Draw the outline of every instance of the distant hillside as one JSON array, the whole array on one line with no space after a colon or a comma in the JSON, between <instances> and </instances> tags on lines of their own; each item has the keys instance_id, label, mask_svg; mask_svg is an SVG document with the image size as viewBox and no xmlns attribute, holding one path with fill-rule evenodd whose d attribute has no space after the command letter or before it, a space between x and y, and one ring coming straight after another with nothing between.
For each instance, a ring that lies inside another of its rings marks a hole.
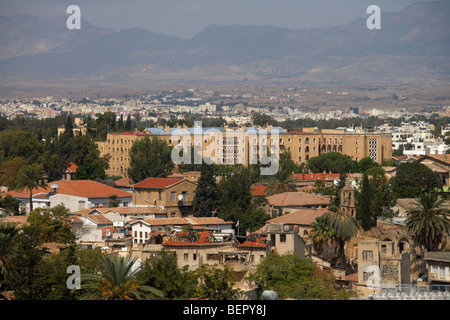
<instances>
[{"instance_id":1,"label":"distant hillside","mask_svg":"<svg viewBox=\"0 0 450 320\"><path fill-rule=\"evenodd\" d=\"M211 25L195 36L187 40L168 36L137 28L116 31L99 28L83 21L81 30L68 30L65 26L66 17L39 18L28 16L0 17L0 79L55 80L62 78L74 78L101 77L110 81L123 81L127 79L188 81L192 80L231 81L243 80L354 83L383 81L412 82L448 81L450 73L450 1L435 1L414 4L398 13L382 13L381 30L367 30L365 18L358 19L349 24L331 28L294 30L269 26L225 26Z\"/></svg>"}]
</instances>

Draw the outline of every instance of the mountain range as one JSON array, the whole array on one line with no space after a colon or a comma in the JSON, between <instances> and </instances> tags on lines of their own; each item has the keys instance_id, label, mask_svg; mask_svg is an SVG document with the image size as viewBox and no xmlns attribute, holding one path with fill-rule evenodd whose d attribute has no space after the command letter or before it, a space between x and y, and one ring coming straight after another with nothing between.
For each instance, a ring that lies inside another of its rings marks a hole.
<instances>
[{"instance_id":1,"label":"mountain range","mask_svg":"<svg viewBox=\"0 0 450 320\"><path fill-rule=\"evenodd\" d=\"M448 84L450 73L450 1L430 1L413 4L399 12L381 12L381 30L369 30L366 25L366 18L359 18L348 24L335 27L296 30L271 26L211 25L190 39L172 37L140 28L131 28L118 31L98 27L83 20L79 31L66 29L66 16L40 18L27 15L0 17L0 84L14 81L39 82L54 82L70 79L104 81L112 83L166 81L193 82L197 81L210 82L238 83L242 81L255 81L271 83L293 82L300 83L427 83Z\"/></svg>"}]
</instances>

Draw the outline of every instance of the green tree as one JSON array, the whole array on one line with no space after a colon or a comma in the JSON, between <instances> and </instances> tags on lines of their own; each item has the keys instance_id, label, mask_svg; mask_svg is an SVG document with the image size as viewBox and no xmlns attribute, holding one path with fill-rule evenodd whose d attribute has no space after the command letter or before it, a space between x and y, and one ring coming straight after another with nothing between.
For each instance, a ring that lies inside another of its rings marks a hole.
<instances>
[{"instance_id":1,"label":"green tree","mask_svg":"<svg viewBox=\"0 0 450 320\"><path fill-rule=\"evenodd\" d=\"M36 228L40 231L40 235L42 242L46 242L69 243L75 240L75 234L71 230L71 226L68 219L70 211L64 205L60 204L50 209L45 209L37 208L31 211L27 219L28 224L22 228Z\"/></svg>"},{"instance_id":2,"label":"green tree","mask_svg":"<svg viewBox=\"0 0 450 320\"><path fill-rule=\"evenodd\" d=\"M15 187L16 191L20 192L25 190L25 189L29 191L30 213L33 209L33 201L32 197L34 189L38 189L41 187L46 187L46 184L44 180L43 173L43 167L37 164L34 164L23 167L20 171L18 175Z\"/></svg>"},{"instance_id":3,"label":"green tree","mask_svg":"<svg viewBox=\"0 0 450 320\"><path fill-rule=\"evenodd\" d=\"M4 298L1 294L3 281L7 272L6 264L10 256L13 252L14 241L17 237L19 233L18 223L0 223L0 298Z\"/></svg>"},{"instance_id":4,"label":"green tree","mask_svg":"<svg viewBox=\"0 0 450 320\"><path fill-rule=\"evenodd\" d=\"M21 200L14 198L10 195L6 195L8 196L4 197L0 196L0 206L3 210L5 215L19 215L24 214L21 204Z\"/></svg>"},{"instance_id":5,"label":"green tree","mask_svg":"<svg viewBox=\"0 0 450 320\"><path fill-rule=\"evenodd\" d=\"M371 195L371 190L367 173L363 174L361 189L361 192L357 209L357 217L360 222L361 227L366 231L374 226L373 221L371 206L372 202Z\"/></svg>"},{"instance_id":6,"label":"green tree","mask_svg":"<svg viewBox=\"0 0 450 320\"><path fill-rule=\"evenodd\" d=\"M312 222L311 226L311 230L309 236L312 240L315 247L317 251L318 251L320 255L323 251L324 246L329 247L334 238L334 232L331 228L331 226L328 215L323 215L316 218L314 222Z\"/></svg>"},{"instance_id":7,"label":"green tree","mask_svg":"<svg viewBox=\"0 0 450 320\"><path fill-rule=\"evenodd\" d=\"M278 171L273 177L266 190L266 195L268 196L280 193L287 192L293 192L297 191L295 183L297 182L291 177L292 173L287 171L282 170L278 170Z\"/></svg>"},{"instance_id":8,"label":"green tree","mask_svg":"<svg viewBox=\"0 0 450 320\"><path fill-rule=\"evenodd\" d=\"M348 173L354 169L355 163L350 156L346 155L336 152L328 152L315 157L310 158L308 162L308 168L314 173L328 172L331 173L339 173L343 174Z\"/></svg>"},{"instance_id":9,"label":"green tree","mask_svg":"<svg viewBox=\"0 0 450 320\"><path fill-rule=\"evenodd\" d=\"M28 164L24 157L14 157L14 158L7 160L3 162L0 168L1 172L0 179L0 184L9 188L10 189L15 189L15 183L17 179L17 175L20 170Z\"/></svg>"},{"instance_id":10,"label":"green tree","mask_svg":"<svg viewBox=\"0 0 450 320\"><path fill-rule=\"evenodd\" d=\"M336 289L337 285L333 277L320 272L311 260L301 258L297 255L293 254L278 255L270 252L269 255L257 266L257 271L248 278L256 284L262 293L263 290L274 290L277 294L279 299L286 299L288 298L306 300L307 299L328 299L347 298L350 296L339 294L340 290Z\"/></svg>"},{"instance_id":11,"label":"green tree","mask_svg":"<svg viewBox=\"0 0 450 320\"><path fill-rule=\"evenodd\" d=\"M51 278L44 268L43 260L46 254L45 250L42 246L42 242L40 238L40 231L35 227L23 228L22 232L16 239L13 252L6 264L8 272L5 279L5 289L14 291L14 299L19 300L43 300L47 299L52 287Z\"/></svg>"},{"instance_id":12,"label":"green tree","mask_svg":"<svg viewBox=\"0 0 450 320\"><path fill-rule=\"evenodd\" d=\"M355 218L341 211L335 212L327 212L324 214L330 223L330 227L333 233L333 237L338 245L337 260L336 264L339 266L346 267L345 246L345 242L351 238L357 235L360 226Z\"/></svg>"},{"instance_id":13,"label":"green tree","mask_svg":"<svg viewBox=\"0 0 450 320\"><path fill-rule=\"evenodd\" d=\"M109 197L109 200L108 207L119 207L121 201L122 200L118 199L117 195L113 195Z\"/></svg>"},{"instance_id":14,"label":"green tree","mask_svg":"<svg viewBox=\"0 0 450 320\"><path fill-rule=\"evenodd\" d=\"M218 194L216 182L216 179L214 175L212 166L208 164L203 163L201 167L201 174L198 181L193 205L193 210L194 216L199 217L210 217L215 210L217 210L218 204Z\"/></svg>"},{"instance_id":15,"label":"green tree","mask_svg":"<svg viewBox=\"0 0 450 320\"><path fill-rule=\"evenodd\" d=\"M130 151L130 166L128 170L128 175L135 183L146 179L150 177L166 177L174 167L174 164L171 159L171 149L166 142L154 137L150 140L147 136L144 138L134 142Z\"/></svg>"},{"instance_id":16,"label":"green tree","mask_svg":"<svg viewBox=\"0 0 450 320\"><path fill-rule=\"evenodd\" d=\"M442 206L444 201L439 195L433 192L420 194L414 203L414 207L408 209L407 213L406 226L409 231L413 233L417 241L422 247L428 251L434 251L439 250L443 237L449 234L450 228L450 224L449 215L450 211Z\"/></svg>"},{"instance_id":17,"label":"green tree","mask_svg":"<svg viewBox=\"0 0 450 320\"><path fill-rule=\"evenodd\" d=\"M436 189L442 188L443 183L438 173L434 172L426 166L418 161L415 161L410 163L402 163L397 167L396 174L390 181L392 188L392 190L396 198L414 198L419 196L423 192L430 192Z\"/></svg>"},{"instance_id":18,"label":"green tree","mask_svg":"<svg viewBox=\"0 0 450 320\"><path fill-rule=\"evenodd\" d=\"M88 300L147 300L162 297L162 292L151 287L140 285L136 278L140 268L133 269L138 257L131 259L130 256L124 257L112 255L105 255L100 257L99 262L99 273L93 274L82 274L82 288L87 292L79 299Z\"/></svg>"},{"instance_id":19,"label":"green tree","mask_svg":"<svg viewBox=\"0 0 450 320\"><path fill-rule=\"evenodd\" d=\"M195 291L197 280L191 272L189 272L187 268L179 268L177 264L176 254L165 249L162 249L156 258L147 258L144 262L138 277L139 282L144 285L153 287L161 291L166 299L172 300L177 299L186 299L192 297Z\"/></svg>"},{"instance_id":20,"label":"green tree","mask_svg":"<svg viewBox=\"0 0 450 320\"><path fill-rule=\"evenodd\" d=\"M248 168L242 168L225 176L224 176L217 185L217 187L219 194L219 212L223 214L230 211L235 208L238 208L245 212L251 207L253 197L250 191L252 183L250 174Z\"/></svg>"},{"instance_id":21,"label":"green tree","mask_svg":"<svg viewBox=\"0 0 450 320\"><path fill-rule=\"evenodd\" d=\"M253 201L253 197L250 191L252 183L251 176L249 168L240 168L240 170L227 175L216 185L219 193L219 217L225 220L230 220L235 222L239 221L239 234L245 234L246 230L254 231L263 226L265 221L270 218L262 208L258 208Z\"/></svg>"},{"instance_id":22,"label":"green tree","mask_svg":"<svg viewBox=\"0 0 450 320\"><path fill-rule=\"evenodd\" d=\"M0 164L7 160L12 159L17 157L21 157L25 159L28 165L29 164L36 162L43 150L43 145L37 139L36 135L29 131L21 128L12 128L0 132Z\"/></svg>"},{"instance_id":23,"label":"green tree","mask_svg":"<svg viewBox=\"0 0 450 320\"><path fill-rule=\"evenodd\" d=\"M355 165L354 171L358 172L363 173L370 169L374 167L378 167L378 163L376 163L373 159L369 157L364 157L366 158L362 158L359 162L358 161Z\"/></svg>"},{"instance_id":24,"label":"green tree","mask_svg":"<svg viewBox=\"0 0 450 320\"><path fill-rule=\"evenodd\" d=\"M210 300L228 300L232 299L235 295L239 293L239 289L233 289L234 282L234 278L232 273L230 269L226 266L221 268L216 265L203 264L195 271L195 275L199 282L195 294L198 297L202 298L206 298Z\"/></svg>"},{"instance_id":25,"label":"green tree","mask_svg":"<svg viewBox=\"0 0 450 320\"><path fill-rule=\"evenodd\" d=\"M374 167L366 171L366 172L369 177L371 200L371 206L373 222L373 225L376 225L378 218L393 218L393 212L391 208L393 204L393 193L384 171L384 169L380 167Z\"/></svg>"},{"instance_id":26,"label":"green tree","mask_svg":"<svg viewBox=\"0 0 450 320\"><path fill-rule=\"evenodd\" d=\"M42 260L43 264L42 269L49 275L52 285L52 289L48 297L49 300L77 300L82 293L82 290L73 290L68 288L67 283L68 276L67 269L69 266L74 265L80 266L80 260L78 254L79 250L75 244L71 244L67 249L61 251L57 254L48 255Z\"/></svg>"}]
</instances>

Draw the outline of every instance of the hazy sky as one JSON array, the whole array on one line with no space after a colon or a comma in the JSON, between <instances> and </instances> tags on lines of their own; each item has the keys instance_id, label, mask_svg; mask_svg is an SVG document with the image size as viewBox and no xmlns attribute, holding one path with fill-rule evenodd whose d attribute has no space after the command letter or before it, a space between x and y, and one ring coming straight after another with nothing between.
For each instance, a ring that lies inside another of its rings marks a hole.
<instances>
[{"instance_id":1,"label":"hazy sky","mask_svg":"<svg viewBox=\"0 0 450 320\"><path fill-rule=\"evenodd\" d=\"M210 24L229 25L235 24L244 25L270 25L295 29L334 26L347 23L359 17L368 17L366 10L369 5L379 5L382 11L392 12L401 10L413 3L420 2L416 0L249 0L0 0L0 15L29 14L37 16L67 15L66 8L70 5L78 5L81 9L81 18L97 26L111 28L117 30L133 27L140 27L159 33L186 38L192 37Z\"/></svg>"}]
</instances>

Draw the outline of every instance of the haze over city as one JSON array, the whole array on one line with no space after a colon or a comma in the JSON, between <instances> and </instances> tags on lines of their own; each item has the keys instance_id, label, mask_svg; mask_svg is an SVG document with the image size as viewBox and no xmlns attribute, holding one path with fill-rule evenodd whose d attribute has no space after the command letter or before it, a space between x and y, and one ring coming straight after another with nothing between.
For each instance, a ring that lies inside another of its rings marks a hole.
<instances>
[{"instance_id":1,"label":"haze over city","mask_svg":"<svg viewBox=\"0 0 450 320\"><path fill-rule=\"evenodd\" d=\"M145 305L145 312L158 312L171 319L189 316L233 316L289 317L303 310L313 310L330 319L341 313L336 308L313 304L329 300L368 300L369 309L373 300L450 300L450 0L148 0L9 0L0 2L0 300L156 300L155 304ZM103 318L108 313L130 317L141 305L116 304L95 308ZM402 316L417 309L402 305L392 308ZM73 306L69 312L90 316L93 311ZM359 310L345 305L347 316L358 316ZM290 300L289 304L269 304L266 300ZM11 304L12 312L17 313L18 304Z\"/></svg>"}]
</instances>

